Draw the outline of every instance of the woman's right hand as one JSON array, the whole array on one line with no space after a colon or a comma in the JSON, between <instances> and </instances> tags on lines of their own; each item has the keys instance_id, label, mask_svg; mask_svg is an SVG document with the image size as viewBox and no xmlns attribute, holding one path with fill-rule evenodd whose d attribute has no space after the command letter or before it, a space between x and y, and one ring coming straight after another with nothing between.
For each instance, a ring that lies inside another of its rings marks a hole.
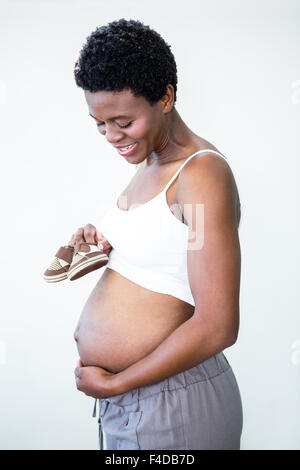
<instances>
[{"instance_id":1,"label":"woman's right hand","mask_svg":"<svg viewBox=\"0 0 300 470\"><path fill-rule=\"evenodd\" d=\"M75 251L79 247L80 243L84 242L91 243L96 243L99 248L103 250L106 255L108 256L112 248L110 244L103 236L96 227L91 224L88 224L83 227L80 227L71 237L69 244L75 247ZM102 243L103 249L101 246Z\"/></svg>"}]
</instances>

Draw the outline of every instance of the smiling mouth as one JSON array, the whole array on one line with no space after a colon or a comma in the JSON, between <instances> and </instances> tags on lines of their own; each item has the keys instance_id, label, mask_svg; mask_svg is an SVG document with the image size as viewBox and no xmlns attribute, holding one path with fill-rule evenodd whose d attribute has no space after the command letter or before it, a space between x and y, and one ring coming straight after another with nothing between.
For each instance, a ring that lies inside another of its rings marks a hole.
<instances>
[{"instance_id":1,"label":"smiling mouth","mask_svg":"<svg viewBox=\"0 0 300 470\"><path fill-rule=\"evenodd\" d=\"M121 147L117 147L118 153L122 155L123 156L127 156L134 152L135 149L137 145L137 143L133 143L135 144L130 144L129 146Z\"/></svg>"},{"instance_id":2,"label":"smiling mouth","mask_svg":"<svg viewBox=\"0 0 300 470\"><path fill-rule=\"evenodd\" d=\"M117 149L123 150L127 150L133 146L134 145L136 144L135 143L125 146L121 147L117 147Z\"/></svg>"}]
</instances>

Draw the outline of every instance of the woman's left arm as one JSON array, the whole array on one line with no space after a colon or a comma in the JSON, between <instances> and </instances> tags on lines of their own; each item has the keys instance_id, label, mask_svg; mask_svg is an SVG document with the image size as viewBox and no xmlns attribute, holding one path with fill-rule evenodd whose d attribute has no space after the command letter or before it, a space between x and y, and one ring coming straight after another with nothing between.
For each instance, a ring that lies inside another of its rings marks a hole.
<instances>
[{"instance_id":1,"label":"woman's left arm","mask_svg":"<svg viewBox=\"0 0 300 470\"><path fill-rule=\"evenodd\" d=\"M241 258L238 232L237 207L238 196L234 177L228 164L219 157L209 155L191 159L182 170L178 183L177 198L189 227L189 237L187 257L188 273L191 291L195 302L195 310L193 316L178 327L154 350L148 355L112 377L112 393L117 394L156 382L177 374L202 362L236 342L239 328L239 299Z\"/></svg>"}]
</instances>

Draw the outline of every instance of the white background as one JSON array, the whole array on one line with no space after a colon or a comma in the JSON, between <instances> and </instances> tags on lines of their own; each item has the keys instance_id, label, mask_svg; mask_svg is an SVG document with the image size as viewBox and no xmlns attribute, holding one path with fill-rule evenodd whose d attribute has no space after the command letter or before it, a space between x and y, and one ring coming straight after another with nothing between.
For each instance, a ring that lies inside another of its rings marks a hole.
<instances>
[{"instance_id":1,"label":"white background","mask_svg":"<svg viewBox=\"0 0 300 470\"><path fill-rule=\"evenodd\" d=\"M240 232L242 255L241 300L241 321L238 342L224 351L231 364L239 384L244 408L243 449L300 449L300 402L299 240L300 6L298 1L285 0L209 1L114 1L90 0L24 1L0 1L0 25L1 225L0 428L0 448L5 449L98 449L98 431L96 418L92 418L93 400L75 388L74 370L78 356L73 335L82 307L103 270L95 271L77 281L48 284L41 277L60 245L68 242L71 234L80 226L91 223L97 226L107 203L113 202L124 188L135 171L98 132L88 110L82 90L76 86L73 76L74 61L85 39L96 27L121 18L140 20L159 32L172 48L178 66L178 90L177 109L188 126L200 136L212 142L229 159L240 193L242 213Z\"/></svg>"}]
</instances>

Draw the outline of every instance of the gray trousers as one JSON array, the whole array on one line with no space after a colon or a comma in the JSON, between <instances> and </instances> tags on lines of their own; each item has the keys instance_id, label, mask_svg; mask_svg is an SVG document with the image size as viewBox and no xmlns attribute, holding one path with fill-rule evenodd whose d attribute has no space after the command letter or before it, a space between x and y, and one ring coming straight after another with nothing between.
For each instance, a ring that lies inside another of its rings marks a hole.
<instances>
[{"instance_id":1,"label":"gray trousers","mask_svg":"<svg viewBox=\"0 0 300 470\"><path fill-rule=\"evenodd\" d=\"M201 363L176 375L154 383L131 390L125 393L102 399L95 399L93 416L96 416L97 400L99 404L99 448L103 450L103 433L104 431L108 450L233 450L240 450L240 441L243 424L243 412L240 391L233 370L222 351Z\"/></svg>"}]
</instances>

